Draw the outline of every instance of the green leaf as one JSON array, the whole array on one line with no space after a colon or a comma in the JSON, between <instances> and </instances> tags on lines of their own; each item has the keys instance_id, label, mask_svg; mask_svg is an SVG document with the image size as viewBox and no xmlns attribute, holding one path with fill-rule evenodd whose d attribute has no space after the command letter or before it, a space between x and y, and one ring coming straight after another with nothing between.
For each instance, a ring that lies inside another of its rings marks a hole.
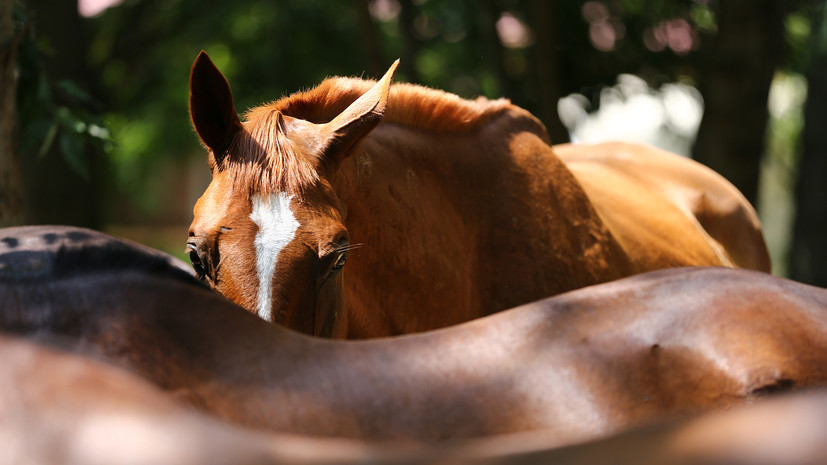
<instances>
[{"instance_id":1,"label":"green leaf","mask_svg":"<svg viewBox=\"0 0 827 465\"><path fill-rule=\"evenodd\" d=\"M51 147L55 137L58 131L58 127L56 123L52 123L42 143L38 152L38 158L43 158L48 152Z\"/></svg>"},{"instance_id":2,"label":"green leaf","mask_svg":"<svg viewBox=\"0 0 827 465\"><path fill-rule=\"evenodd\" d=\"M41 118L27 124L25 127L21 128L20 141L19 150L21 154L27 154L39 149L50 131L54 123L49 119L45 118Z\"/></svg>"},{"instance_id":3,"label":"green leaf","mask_svg":"<svg viewBox=\"0 0 827 465\"><path fill-rule=\"evenodd\" d=\"M86 131L87 127L86 123L80 118L70 109L64 106L59 106L55 112L55 119L60 126L68 131L78 133L83 133Z\"/></svg>"},{"instance_id":4,"label":"green leaf","mask_svg":"<svg viewBox=\"0 0 827 465\"><path fill-rule=\"evenodd\" d=\"M59 80L54 84L55 88L56 88L62 91L67 95L76 99L82 102L88 102L92 100L91 96L83 89L77 85L74 81L66 79Z\"/></svg>"},{"instance_id":5,"label":"green leaf","mask_svg":"<svg viewBox=\"0 0 827 465\"><path fill-rule=\"evenodd\" d=\"M60 146L63 157L70 166L82 177L88 181L90 176L87 164L83 154L84 142L81 136L65 133L60 136Z\"/></svg>"},{"instance_id":6,"label":"green leaf","mask_svg":"<svg viewBox=\"0 0 827 465\"><path fill-rule=\"evenodd\" d=\"M39 76L37 87L36 99L40 104L51 107L52 103L52 97L50 88L48 80L43 76Z\"/></svg>"}]
</instances>

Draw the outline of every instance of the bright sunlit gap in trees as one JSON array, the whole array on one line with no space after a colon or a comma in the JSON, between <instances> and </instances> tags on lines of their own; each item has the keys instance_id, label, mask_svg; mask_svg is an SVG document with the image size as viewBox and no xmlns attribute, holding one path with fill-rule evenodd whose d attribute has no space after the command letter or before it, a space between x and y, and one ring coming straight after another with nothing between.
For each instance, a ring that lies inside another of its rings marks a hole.
<instances>
[{"instance_id":1,"label":"bright sunlit gap in trees","mask_svg":"<svg viewBox=\"0 0 827 465\"><path fill-rule=\"evenodd\" d=\"M86 17L92 17L101 13L110 7L120 4L124 0L78 0L78 11L81 16Z\"/></svg>"},{"instance_id":2,"label":"bright sunlit gap in trees","mask_svg":"<svg viewBox=\"0 0 827 465\"><path fill-rule=\"evenodd\" d=\"M558 104L558 111L563 124L567 126L573 143L594 143L612 140L648 143L689 157L697 133L703 111L703 102L699 91L691 86L679 83L664 84L658 89L652 89L641 77L625 74L618 77L617 85L601 90L599 97L599 111L591 112L591 102L583 95L573 94L561 99Z\"/></svg>"}]
</instances>

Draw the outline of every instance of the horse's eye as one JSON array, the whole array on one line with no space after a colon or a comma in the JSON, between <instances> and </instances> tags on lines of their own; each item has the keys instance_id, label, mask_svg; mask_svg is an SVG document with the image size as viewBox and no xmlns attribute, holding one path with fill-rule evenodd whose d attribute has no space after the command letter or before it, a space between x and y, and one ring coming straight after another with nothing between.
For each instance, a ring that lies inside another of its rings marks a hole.
<instances>
[{"instance_id":1,"label":"horse's eye","mask_svg":"<svg viewBox=\"0 0 827 465\"><path fill-rule=\"evenodd\" d=\"M196 274L199 279L203 279L205 277L206 273L203 263L196 249L192 247L188 247L190 248L189 257L194 270Z\"/></svg>"},{"instance_id":2,"label":"horse's eye","mask_svg":"<svg viewBox=\"0 0 827 465\"><path fill-rule=\"evenodd\" d=\"M346 263L347 261L347 255L348 254L344 253L339 256L339 257L336 262L331 269L332 272L336 272L342 269Z\"/></svg>"}]
</instances>

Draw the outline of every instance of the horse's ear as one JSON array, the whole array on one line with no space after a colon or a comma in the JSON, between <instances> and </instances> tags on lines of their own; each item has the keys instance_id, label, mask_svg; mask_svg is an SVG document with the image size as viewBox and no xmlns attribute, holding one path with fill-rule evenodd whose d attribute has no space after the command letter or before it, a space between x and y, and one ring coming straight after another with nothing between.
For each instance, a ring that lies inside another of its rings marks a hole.
<instances>
[{"instance_id":1,"label":"horse's ear","mask_svg":"<svg viewBox=\"0 0 827 465\"><path fill-rule=\"evenodd\" d=\"M378 125L382 119L388 102L390 88L393 76L399 63L398 58L391 66L382 78L369 90L350 105L330 122L325 124L323 133L325 138L322 145L321 154L328 162L336 163L347 155L352 147Z\"/></svg>"},{"instance_id":2,"label":"horse's ear","mask_svg":"<svg viewBox=\"0 0 827 465\"><path fill-rule=\"evenodd\" d=\"M219 164L237 131L241 130L241 125L233 103L233 99L230 87L227 81L205 52L201 51L192 66L189 83L190 89L189 106L190 114L194 128L203 142L214 154L216 163Z\"/></svg>"}]
</instances>

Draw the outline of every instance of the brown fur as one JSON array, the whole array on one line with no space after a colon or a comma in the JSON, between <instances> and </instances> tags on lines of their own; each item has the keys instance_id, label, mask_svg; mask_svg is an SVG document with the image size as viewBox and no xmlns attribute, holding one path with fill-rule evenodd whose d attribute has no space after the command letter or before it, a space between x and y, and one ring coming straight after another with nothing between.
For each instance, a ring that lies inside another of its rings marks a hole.
<instances>
[{"instance_id":1,"label":"brown fur","mask_svg":"<svg viewBox=\"0 0 827 465\"><path fill-rule=\"evenodd\" d=\"M27 277L18 273L0 276L0 326L3 331L50 341L75 351L95 354L143 376L186 403L237 424L274 431L357 438L439 441L546 428L550 441L568 442L612 433L655 420L741 404L777 391L823 386L827 383L827 291L756 272L718 268L681 268L654 272L579 290L453 327L421 334L366 341L333 341L308 337L258 319L196 283L157 275L163 270L124 265L122 272L108 267L97 273L80 254L75 257L84 272L73 272L70 266L53 267L47 254L27 263L32 269L63 270L55 279L48 273ZM89 250L103 264L118 260L119 254L99 255L97 247ZM4 238L27 236L26 229L4 230ZM0 265L15 257L20 248L0 254ZM62 256L61 243L55 243L55 261Z\"/></svg>"},{"instance_id":2,"label":"brown fur","mask_svg":"<svg viewBox=\"0 0 827 465\"><path fill-rule=\"evenodd\" d=\"M759 220L755 212L741 193L721 176L705 166L653 147L622 143L606 143L586 147L568 144L555 146L555 152L572 172L586 191L602 218L626 250L637 250L636 256L646 258L646 251L651 251L650 262L643 265L640 269L649 269L671 259L666 255L657 256L656 250L668 250L676 255L672 259L675 265L704 260L696 254L707 245L721 262L729 265L769 272L771 267ZM696 230L698 235L680 234L680 230ZM633 227L645 224L646 228Z\"/></svg>"},{"instance_id":3,"label":"brown fur","mask_svg":"<svg viewBox=\"0 0 827 465\"><path fill-rule=\"evenodd\" d=\"M821 390L804 394L787 395L678 422L662 422L587 443L561 447L561 438L544 430L492 437L476 438L451 444L413 446L406 444L315 437L263 432L240 428L197 413L170 401L169 396L144 380L108 364L49 348L31 341L0 335L0 440L4 445L1 457L8 463L86 464L225 465L369 464L382 465L469 464L608 465L619 464L652 465L762 463L793 465L809 465L827 453L827 392Z\"/></svg>"},{"instance_id":4,"label":"brown fur","mask_svg":"<svg viewBox=\"0 0 827 465\"><path fill-rule=\"evenodd\" d=\"M299 439L266 436L231 426L178 405L165 393L143 379L105 363L59 351L33 342L0 334L0 418L0 460L5 464L93 465L97 464L196 465L284 463L299 458L291 449L305 445ZM314 453L319 459L340 457L350 451L342 446L337 454L325 453L324 444L313 444Z\"/></svg>"},{"instance_id":5,"label":"brown fur","mask_svg":"<svg viewBox=\"0 0 827 465\"><path fill-rule=\"evenodd\" d=\"M336 321L328 336L358 338L408 333L451 325L554 294L650 270L683 265L743 266L769 271L768 253L753 209L731 185L694 162L648 148L629 145L560 148L569 155L559 158L540 121L506 100L470 102L442 92L409 85L390 85L393 68L378 83L339 78L327 80L319 87L249 111L245 123L228 123L235 131L226 153L213 154L213 181L195 207L189 247L205 260L214 260L214 273L204 277L221 293L253 312L258 289L253 242L257 229L250 219L252 195L285 191L294 195L290 206L300 225L295 238L281 253L273 283L274 320L304 332L320 334L321 320ZM232 114L230 88L207 58L200 56L193 68L191 104L196 129L203 140L224 148L223 133L198 123L204 113ZM326 272L341 240L360 246L350 252L347 265L341 273ZM598 159L599 170L580 169L574 158ZM216 83L210 92L200 93L201 82ZM621 153L631 158L629 166L617 162ZM223 96L209 110L214 94Z\"/></svg>"},{"instance_id":6,"label":"brown fur","mask_svg":"<svg viewBox=\"0 0 827 465\"><path fill-rule=\"evenodd\" d=\"M318 180L319 159L295 147L294 143L284 135L279 120L285 116L297 118L319 124L329 122L373 86L377 82L351 78L329 78L312 90L295 94L272 103L251 109L245 113L243 123L248 132L240 133L234 140L228 151L243 154L243 158L227 159L219 169L233 172L238 186L250 186L251 192L266 193L284 191L299 194ZM431 132L468 132L480 127L490 120L505 113L518 114L520 110L504 99L491 101L482 98L472 102L461 99L455 95L411 84L396 84L389 95L389 109L385 115L385 121ZM541 123L525 111L524 118L537 126L537 132L543 134L545 130Z\"/></svg>"},{"instance_id":7,"label":"brown fur","mask_svg":"<svg viewBox=\"0 0 827 465\"><path fill-rule=\"evenodd\" d=\"M390 91L388 108L385 114L385 121L431 132L467 132L478 128L494 118L508 112L513 112L517 109L506 99L491 100L480 98L474 101L464 100L453 94L412 84L395 84ZM302 119L319 124L328 122L341 113L359 97L376 85L376 81L351 78L336 77L327 79L309 91L297 93L264 106L248 111L244 118L248 120L261 112L277 111L289 116ZM542 124L525 111L524 117L542 128Z\"/></svg>"}]
</instances>

